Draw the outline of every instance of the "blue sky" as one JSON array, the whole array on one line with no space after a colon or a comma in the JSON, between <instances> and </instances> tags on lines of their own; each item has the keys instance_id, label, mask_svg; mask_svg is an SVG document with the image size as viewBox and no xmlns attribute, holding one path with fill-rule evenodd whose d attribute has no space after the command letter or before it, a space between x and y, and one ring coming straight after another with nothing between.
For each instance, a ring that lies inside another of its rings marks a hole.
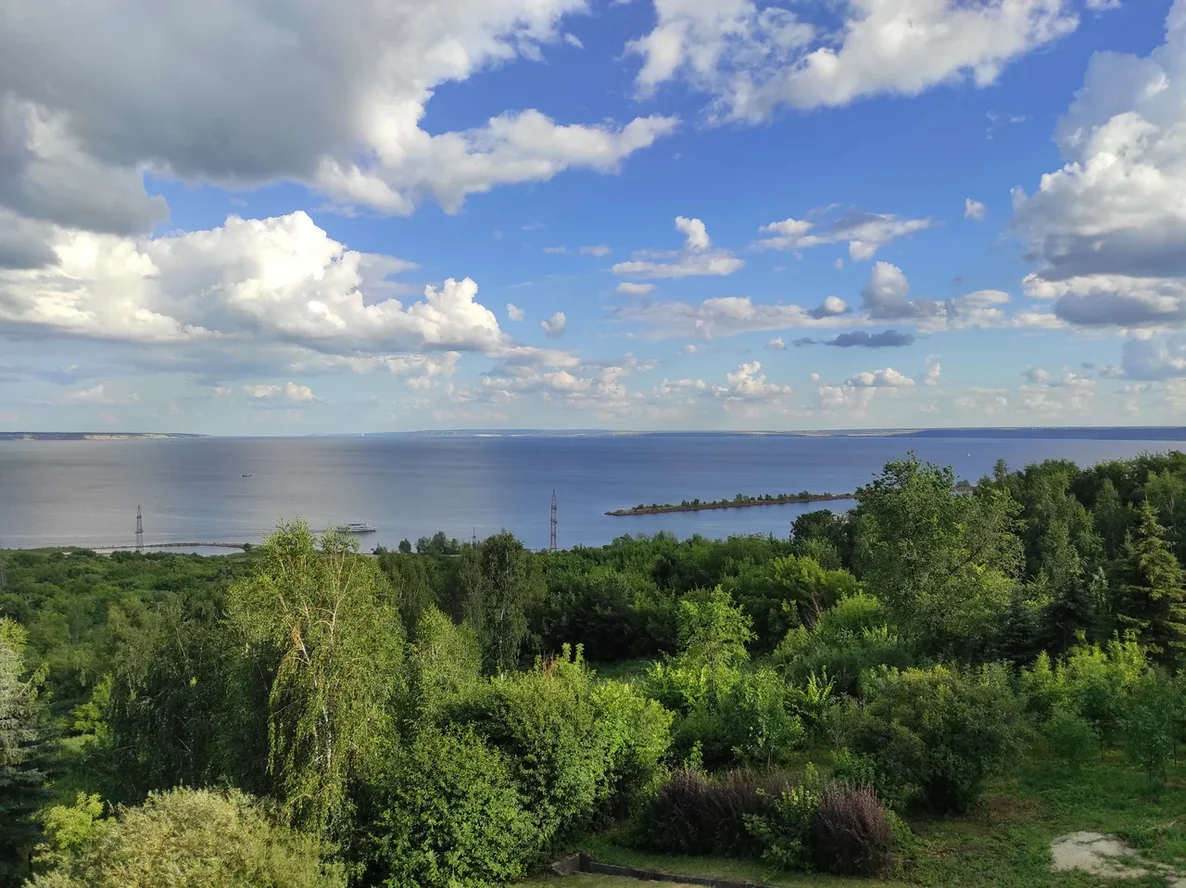
<instances>
[{"instance_id":1,"label":"blue sky","mask_svg":"<svg viewBox=\"0 0 1186 888\"><path fill-rule=\"evenodd\" d=\"M191 4L114 0L100 12L44 0L0 36L0 430L120 429L237 434L294 434L444 428L784 429L1011 425L1182 424L1186 413L1186 0L718 0L617 0L357 0L344 9L243 0Z\"/></svg>"}]
</instances>

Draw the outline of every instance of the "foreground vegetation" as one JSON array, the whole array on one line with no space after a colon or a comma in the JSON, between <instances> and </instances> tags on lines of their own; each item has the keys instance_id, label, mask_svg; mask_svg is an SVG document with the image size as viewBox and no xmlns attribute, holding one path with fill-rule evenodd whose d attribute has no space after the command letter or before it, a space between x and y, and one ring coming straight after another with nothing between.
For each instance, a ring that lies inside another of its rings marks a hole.
<instances>
[{"instance_id":1,"label":"foreground vegetation","mask_svg":"<svg viewBox=\"0 0 1186 888\"><path fill-rule=\"evenodd\" d=\"M605 547L532 554L505 532L474 546L436 536L369 559L348 538L289 523L252 554L215 559L170 554L8 553L0 604L0 885L69 886L485 886L552 883L529 870L552 855L581 847L610 862L792 886L875 876L892 885L1095 885L1088 874L1050 872L1050 840L1082 829L1117 835L1148 870L1141 884L1165 884L1167 867L1186 870L1186 678L1186 587L1186 456L1174 453L1082 469L1062 461L997 472L961 493L950 471L908 459L890 463L845 516L821 510L798 517L791 539L624 537Z\"/></svg>"}]
</instances>

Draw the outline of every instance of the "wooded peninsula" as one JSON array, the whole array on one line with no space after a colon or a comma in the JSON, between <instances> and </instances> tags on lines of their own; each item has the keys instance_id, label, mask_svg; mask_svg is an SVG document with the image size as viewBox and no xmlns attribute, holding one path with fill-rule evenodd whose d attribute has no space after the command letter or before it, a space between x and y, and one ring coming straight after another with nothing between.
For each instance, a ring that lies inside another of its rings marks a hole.
<instances>
[{"instance_id":1,"label":"wooded peninsula","mask_svg":"<svg viewBox=\"0 0 1186 888\"><path fill-rule=\"evenodd\" d=\"M739 493L734 498L711 501L693 500L684 500L677 504L672 503L647 505L640 504L631 508L608 511L605 515L619 517L680 512L689 512L718 509L728 509L761 506L854 500L855 494L814 493L803 491L795 494L786 493L751 496Z\"/></svg>"}]
</instances>

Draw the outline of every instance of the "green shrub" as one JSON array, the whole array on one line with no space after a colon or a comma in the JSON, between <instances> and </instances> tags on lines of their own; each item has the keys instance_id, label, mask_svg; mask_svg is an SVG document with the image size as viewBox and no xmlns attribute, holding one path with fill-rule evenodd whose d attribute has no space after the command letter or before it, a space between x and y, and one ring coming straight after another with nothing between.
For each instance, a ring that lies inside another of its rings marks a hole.
<instances>
[{"instance_id":1,"label":"green shrub","mask_svg":"<svg viewBox=\"0 0 1186 888\"><path fill-rule=\"evenodd\" d=\"M859 586L854 576L843 570L825 570L813 557L786 556L762 563L745 565L737 576L724 578L723 584L753 621L757 645L761 650L770 651L791 627L816 619L821 610L831 607L837 600L855 593Z\"/></svg>"},{"instance_id":2,"label":"green shrub","mask_svg":"<svg viewBox=\"0 0 1186 888\"><path fill-rule=\"evenodd\" d=\"M892 867L896 842L893 826L885 808L869 788L832 783L820 791L816 808L810 824L809 841L811 856L816 868L828 873L851 876L880 876Z\"/></svg>"},{"instance_id":3,"label":"green shrub","mask_svg":"<svg viewBox=\"0 0 1186 888\"><path fill-rule=\"evenodd\" d=\"M616 816L623 816L635 810L640 802L657 788L656 783L663 770L661 764L671 746L673 714L629 684L617 681L602 681L593 690L593 699L599 725L608 736L606 779L606 787L600 794L605 798L608 811Z\"/></svg>"},{"instance_id":4,"label":"green shrub","mask_svg":"<svg viewBox=\"0 0 1186 888\"><path fill-rule=\"evenodd\" d=\"M875 596L862 592L857 592L837 600L834 605L821 614L815 626L825 635L836 635L843 632L856 633L869 629L887 625L888 617L883 603Z\"/></svg>"},{"instance_id":5,"label":"green shrub","mask_svg":"<svg viewBox=\"0 0 1186 888\"><path fill-rule=\"evenodd\" d=\"M715 698L705 697L677 722L674 746L677 756L686 757L694 747L699 747L704 765L713 770L734 767L767 767L787 761L804 736L803 722L796 710L802 699L801 693L787 684L777 672L765 668L736 674L734 681Z\"/></svg>"},{"instance_id":6,"label":"green shrub","mask_svg":"<svg viewBox=\"0 0 1186 888\"><path fill-rule=\"evenodd\" d=\"M765 811L749 815L745 818L750 834L762 844L762 859L782 869L809 869L812 865L812 855L810 847L810 834L819 804L822 785L813 765L809 765L803 782L785 787L777 796L767 796L768 805Z\"/></svg>"},{"instance_id":7,"label":"green shrub","mask_svg":"<svg viewBox=\"0 0 1186 888\"><path fill-rule=\"evenodd\" d=\"M840 748L833 757L831 772L832 780L842 784L870 789L877 798L890 803L899 805L903 802L898 787L889 784L879 772L873 759L868 755L854 752L847 748Z\"/></svg>"},{"instance_id":8,"label":"green shrub","mask_svg":"<svg viewBox=\"0 0 1186 888\"><path fill-rule=\"evenodd\" d=\"M676 730L676 752L686 756L694 746L699 746L705 763L713 769L738 764L769 764L782 758L802 733L802 723L789 708L790 691L779 675L768 669L745 671L743 667L748 658L746 643L751 640L750 619L720 587L696 594L680 602L680 655L654 664L646 676L647 693L683 716Z\"/></svg>"},{"instance_id":9,"label":"green shrub","mask_svg":"<svg viewBox=\"0 0 1186 888\"><path fill-rule=\"evenodd\" d=\"M1134 686L1126 706L1122 730L1123 747L1130 762L1144 770L1151 783L1160 786L1165 784L1168 765L1177 750L1183 700L1173 682L1161 671L1149 670Z\"/></svg>"},{"instance_id":10,"label":"green shrub","mask_svg":"<svg viewBox=\"0 0 1186 888\"><path fill-rule=\"evenodd\" d=\"M708 702L710 687L708 671L705 667L683 662L677 657L655 662L648 668L644 682L647 695L672 711L687 714L703 706ZM731 670L717 676L717 692L726 692L740 676L740 671Z\"/></svg>"},{"instance_id":11,"label":"green shrub","mask_svg":"<svg viewBox=\"0 0 1186 888\"><path fill-rule=\"evenodd\" d=\"M1097 644L1080 644L1071 649L1064 660L1052 662L1047 654L1041 653L1033 665L1021 673L1021 693L1027 709L1043 720L1047 720L1062 710L1079 715L1090 725L1100 745L1113 746L1123 743L1131 694L1151 670L1144 650L1131 635L1122 639L1114 638L1104 646Z\"/></svg>"},{"instance_id":12,"label":"green shrub","mask_svg":"<svg viewBox=\"0 0 1186 888\"><path fill-rule=\"evenodd\" d=\"M1149 669L1143 648L1130 636L1124 640L1114 639L1103 648L1098 645L1081 645L1072 649L1058 670L1060 680L1077 711L1092 724L1103 743L1113 745L1119 741L1124 728L1127 700L1130 690Z\"/></svg>"},{"instance_id":13,"label":"green shrub","mask_svg":"<svg viewBox=\"0 0 1186 888\"><path fill-rule=\"evenodd\" d=\"M405 664L411 706L409 716L419 722L436 721L442 708L474 688L481 676L481 647L476 635L468 625L458 625L434 606L428 606L420 615L415 628L414 640Z\"/></svg>"},{"instance_id":14,"label":"green shrub","mask_svg":"<svg viewBox=\"0 0 1186 888\"><path fill-rule=\"evenodd\" d=\"M1039 721L1044 722L1048 720L1060 709L1078 710L1070 698L1065 679L1046 651L1041 651L1030 667L1022 670L1020 676L1020 694L1026 710L1038 717Z\"/></svg>"},{"instance_id":15,"label":"green shrub","mask_svg":"<svg viewBox=\"0 0 1186 888\"><path fill-rule=\"evenodd\" d=\"M824 611L811 630L801 626L789 631L773 655L773 662L796 684L804 683L812 675L826 674L832 679L838 692L851 694L856 692L859 678L865 670L882 666L906 667L911 661L910 652L894 630L888 627L884 607L876 597L861 593L842 599L833 607Z\"/></svg>"},{"instance_id":16,"label":"green shrub","mask_svg":"<svg viewBox=\"0 0 1186 888\"><path fill-rule=\"evenodd\" d=\"M873 761L880 782L895 789L894 796L906 805L919 805L939 813L961 813L979 796L983 780L1016 744L1019 706L1004 668L986 667L974 672L961 672L938 665L929 669L883 670L869 674L863 684L867 705L850 709L844 731L852 751L866 755Z\"/></svg>"},{"instance_id":17,"label":"green shrub","mask_svg":"<svg viewBox=\"0 0 1186 888\"><path fill-rule=\"evenodd\" d=\"M51 831L49 856L58 868L31 881L32 888L221 888L344 888L346 881L341 868L322 862L323 848L316 839L279 825L260 805L242 793L181 789L150 795L143 806L119 809L116 818L99 821L93 798L82 797L76 816L47 816L46 822Z\"/></svg>"},{"instance_id":18,"label":"green shrub","mask_svg":"<svg viewBox=\"0 0 1186 888\"><path fill-rule=\"evenodd\" d=\"M720 722L724 727L734 759L743 766L769 766L786 762L795 747L801 742L804 732L802 720L792 712L793 695L787 683L773 670L764 668L743 674L722 701Z\"/></svg>"},{"instance_id":19,"label":"green shrub","mask_svg":"<svg viewBox=\"0 0 1186 888\"><path fill-rule=\"evenodd\" d=\"M530 814L525 810L505 755L491 748L468 728L444 732L430 731L416 738L410 746L398 752L377 779L370 793L367 836L363 841L368 867L368 884L398 887L450 888L463 885L475 888L493 888L522 877L525 864L540 850L541 838Z\"/></svg>"},{"instance_id":20,"label":"green shrub","mask_svg":"<svg viewBox=\"0 0 1186 888\"><path fill-rule=\"evenodd\" d=\"M663 853L704 855L709 854L738 857L759 856L765 845L746 822L749 818L767 815L773 804L791 784L790 777L780 773L757 774L752 772L730 771L722 775L710 776L694 768L685 768L673 774L649 802L640 821L637 842L647 848Z\"/></svg>"},{"instance_id":21,"label":"green shrub","mask_svg":"<svg viewBox=\"0 0 1186 888\"><path fill-rule=\"evenodd\" d=\"M505 754L525 805L534 815L544 844L588 822L612 788L612 754L618 730L602 721L592 673L585 667L579 647L575 653L566 647L560 657L538 661L531 671L502 674L476 689L470 698L454 705L444 718L445 723L471 724L479 735Z\"/></svg>"},{"instance_id":22,"label":"green shrub","mask_svg":"<svg viewBox=\"0 0 1186 888\"><path fill-rule=\"evenodd\" d=\"M1075 712L1060 707L1047 721L1044 731L1048 747L1052 753L1062 761L1077 767L1092 757L1099 748L1099 739L1090 723Z\"/></svg>"},{"instance_id":23,"label":"green shrub","mask_svg":"<svg viewBox=\"0 0 1186 888\"><path fill-rule=\"evenodd\" d=\"M740 678L742 665L748 660L747 643L753 639L750 619L721 587L692 594L680 602L678 616L680 653L675 657L656 662L648 672L646 682L649 695L674 711L686 713L704 705L714 706Z\"/></svg>"},{"instance_id":24,"label":"green shrub","mask_svg":"<svg viewBox=\"0 0 1186 888\"><path fill-rule=\"evenodd\" d=\"M558 650L563 643L582 642L591 660L598 662L612 662L640 657L653 657L664 651L673 651L676 645L676 603L673 596L656 588L650 578L638 572L620 571L611 567L580 564L580 569L549 569L549 592L547 600L532 621L534 630L539 634L543 650Z\"/></svg>"}]
</instances>

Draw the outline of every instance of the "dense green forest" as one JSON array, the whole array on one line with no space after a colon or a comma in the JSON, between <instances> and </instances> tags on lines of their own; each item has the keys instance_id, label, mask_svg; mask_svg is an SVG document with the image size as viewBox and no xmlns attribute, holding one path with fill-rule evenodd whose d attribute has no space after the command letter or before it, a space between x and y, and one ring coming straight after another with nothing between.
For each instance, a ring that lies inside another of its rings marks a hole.
<instances>
[{"instance_id":1,"label":"dense green forest","mask_svg":"<svg viewBox=\"0 0 1186 888\"><path fill-rule=\"evenodd\" d=\"M1081 468L1063 461L997 471L962 491L950 470L902 458L857 492L852 512L812 511L797 518L789 539L623 537L604 547L535 554L506 532L471 546L441 535L364 555L350 538L288 523L250 554L213 558L171 554L4 552L7 586L0 590L0 884L58 888L150 886L499 886L525 879L535 865L569 849L592 848L633 861L655 854L757 863L763 873L826 873L938 885L1028 883L978 871L981 858L1045 880L1049 858L1030 843L1070 810L1093 821L1073 827L1115 831L1167 868L1186 858L1184 745L1186 741L1186 455L1175 452ZM998 846L994 823L1022 823Z\"/></svg>"}]
</instances>

